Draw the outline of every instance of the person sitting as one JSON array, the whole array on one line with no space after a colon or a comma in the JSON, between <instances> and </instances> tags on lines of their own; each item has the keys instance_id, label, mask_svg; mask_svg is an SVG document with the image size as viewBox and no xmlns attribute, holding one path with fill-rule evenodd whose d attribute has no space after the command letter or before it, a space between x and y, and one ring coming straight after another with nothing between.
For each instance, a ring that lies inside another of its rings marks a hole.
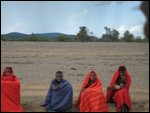
<instances>
[{"instance_id":1,"label":"person sitting","mask_svg":"<svg viewBox=\"0 0 150 113\"><path fill-rule=\"evenodd\" d=\"M115 73L111 82L110 81L110 85L107 88L107 92L106 96L107 102L115 103L117 107L117 111L120 112L125 112L129 111L129 110L131 107L131 101L129 93L129 91L131 80L130 75L129 75L125 66L120 66L118 70Z\"/></svg>"},{"instance_id":2,"label":"person sitting","mask_svg":"<svg viewBox=\"0 0 150 113\"><path fill-rule=\"evenodd\" d=\"M13 74L13 70L12 67L5 67L5 68L2 74L1 79L1 112L21 112L23 111L20 101L20 80Z\"/></svg>"},{"instance_id":3,"label":"person sitting","mask_svg":"<svg viewBox=\"0 0 150 113\"><path fill-rule=\"evenodd\" d=\"M71 84L66 80L63 79L63 73L61 71L57 71L59 72L56 72L56 76L54 80L52 80L46 99L43 105L41 106L45 107L46 111L51 112L63 112L70 111L72 107L73 96L73 92Z\"/></svg>"},{"instance_id":4,"label":"person sitting","mask_svg":"<svg viewBox=\"0 0 150 113\"><path fill-rule=\"evenodd\" d=\"M87 74L84 81L82 85L82 88L76 104L76 106L80 112L107 112L109 111L106 101L106 99L103 93L102 89L102 85L99 79L98 80L98 76L97 74L94 70L90 70Z\"/></svg>"}]
</instances>

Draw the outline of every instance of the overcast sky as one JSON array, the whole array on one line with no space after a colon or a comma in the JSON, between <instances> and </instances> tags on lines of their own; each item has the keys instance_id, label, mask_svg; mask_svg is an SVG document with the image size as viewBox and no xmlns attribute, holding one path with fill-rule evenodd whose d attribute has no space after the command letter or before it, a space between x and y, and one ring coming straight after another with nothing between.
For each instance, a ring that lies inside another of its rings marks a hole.
<instances>
[{"instance_id":1,"label":"overcast sky","mask_svg":"<svg viewBox=\"0 0 150 113\"><path fill-rule=\"evenodd\" d=\"M129 30L131 32L136 36L138 36L138 35L143 37L143 27L146 20L143 14L139 9L138 6L139 8L141 2L139 1L120 1L115 2L109 1L86 1L88 2L82 1L69 1L71 2L65 1L2 1L1 4L1 33L4 34L11 32L18 32L30 34L33 32L34 33L46 33L57 32L69 34L75 34L79 31L79 27L82 26L86 26L91 31L92 31L95 36L99 37L105 32L104 28L105 26L119 30L120 33L123 34L125 30Z\"/></svg>"}]
</instances>

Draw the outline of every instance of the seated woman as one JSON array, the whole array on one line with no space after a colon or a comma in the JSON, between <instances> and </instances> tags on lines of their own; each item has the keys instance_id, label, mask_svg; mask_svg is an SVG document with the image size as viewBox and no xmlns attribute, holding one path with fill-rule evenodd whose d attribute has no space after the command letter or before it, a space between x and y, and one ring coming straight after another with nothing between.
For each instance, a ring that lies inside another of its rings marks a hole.
<instances>
[{"instance_id":1,"label":"seated woman","mask_svg":"<svg viewBox=\"0 0 150 113\"><path fill-rule=\"evenodd\" d=\"M117 111L120 112L120 111L124 112L127 112L131 107L131 101L129 93L130 84L131 80L130 76L127 71L125 66L120 66L118 70L116 71L110 84L107 89L107 94L106 96L107 102L115 102L117 107Z\"/></svg>"},{"instance_id":2,"label":"seated woman","mask_svg":"<svg viewBox=\"0 0 150 113\"><path fill-rule=\"evenodd\" d=\"M23 110L21 106L20 99L20 82L18 78L17 80L17 77L13 74L13 70L12 67L6 67L3 72L2 76L1 77L1 112L22 112Z\"/></svg>"},{"instance_id":3,"label":"seated woman","mask_svg":"<svg viewBox=\"0 0 150 113\"><path fill-rule=\"evenodd\" d=\"M97 76L97 74L94 70L90 70L86 76L84 81L82 85L82 89L78 98L78 100L76 104L76 106L79 110L81 112L107 112L109 111L107 106L106 99L103 93L102 89L102 85L100 81Z\"/></svg>"},{"instance_id":4,"label":"seated woman","mask_svg":"<svg viewBox=\"0 0 150 113\"><path fill-rule=\"evenodd\" d=\"M12 67L5 67L5 68L1 77L1 80L10 81L15 81L16 79L16 77L13 73Z\"/></svg>"},{"instance_id":5,"label":"seated woman","mask_svg":"<svg viewBox=\"0 0 150 113\"><path fill-rule=\"evenodd\" d=\"M63 112L70 111L72 107L73 95L72 87L70 83L66 80L63 79L63 73L61 71L57 71L59 72L56 72L56 78L53 80L52 80L47 96L45 101L43 105L41 106L45 107L46 111L51 112Z\"/></svg>"}]
</instances>

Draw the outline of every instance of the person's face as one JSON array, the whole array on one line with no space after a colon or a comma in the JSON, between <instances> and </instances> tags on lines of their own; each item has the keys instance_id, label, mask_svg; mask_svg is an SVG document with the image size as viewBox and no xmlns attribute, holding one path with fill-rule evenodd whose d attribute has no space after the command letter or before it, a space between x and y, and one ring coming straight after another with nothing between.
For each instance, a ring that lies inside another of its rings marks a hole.
<instances>
[{"instance_id":1,"label":"person's face","mask_svg":"<svg viewBox=\"0 0 150 113\"><path fill-rule=\"evenodd\" d=\"M12 72L11 69L6 69L5 76L10 76Z\"/></svg>"},{"instance_id":2,"label":"person's face","mask_svg":"<svg viewBox=\"0 0 150 113\"><path fill-rule=\"evenodd\" d=\"M63 74L59 73L56 74L56 79L58 82L62 81L63 77Z\"/></svg>"},{"instance_id":3,"label":"person's face","mask_svg":"<svg viewBox=\"0 0 150 113\"><path fill-rule=\"evenodd\" d=\"M90 80L93 81L96 79L95 73L93 71L90 75Z\"/></svg>"},{"instance_id":4,"label":"person's face","mask_svg":"<svg viewBox=\"0 0 150 113\"><path fill-rule=\"evenodd\" d=\"M120 71L120 76L124 76L124 71Z\"/></svg>"}]
</instances>

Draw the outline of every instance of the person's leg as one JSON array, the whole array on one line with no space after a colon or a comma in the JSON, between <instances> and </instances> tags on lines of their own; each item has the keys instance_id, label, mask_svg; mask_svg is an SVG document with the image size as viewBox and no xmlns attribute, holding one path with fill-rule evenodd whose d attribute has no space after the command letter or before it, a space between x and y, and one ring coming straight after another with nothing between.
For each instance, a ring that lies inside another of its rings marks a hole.
<instances>
[{"instance_id":1,"label":"person's leg","mask_svg":"<svg viewBox=\"0 0 150 113\"><path fill-rule=\"evenodd\" d=\"M128 108L126 104L124 104L125 112L128 112Z\"/></svg>"},{"instance_id":2,"label":"person's leg","mask_svg":"<svg viewBox=\"0 0 150 113\"><path fill-rule=\"evenodd\" d=\"M122 105L121 108L121 112L125 112L124 109L124 105Z\"/></svg>"},{"instance_id":3,"label":"person's leg","mask_svg":"<svg viewBox=\"0 0 150 113\"><path fill-rule=\"evenodd\" d=\"M115 91L113 91L111 96L109 100L109 103L114 103L113 97L115 93Z\"/></svg>"},{"instance_id":4,"label":"person's leg","mask_svg":"<svg viewBox=\"0 0 150 113\"><path fill-rule=\"evenodd\" d=\"M126 104L123 104L121 107L121 112L128 112L128 108Z\"/></svg>"}]
</instances>

